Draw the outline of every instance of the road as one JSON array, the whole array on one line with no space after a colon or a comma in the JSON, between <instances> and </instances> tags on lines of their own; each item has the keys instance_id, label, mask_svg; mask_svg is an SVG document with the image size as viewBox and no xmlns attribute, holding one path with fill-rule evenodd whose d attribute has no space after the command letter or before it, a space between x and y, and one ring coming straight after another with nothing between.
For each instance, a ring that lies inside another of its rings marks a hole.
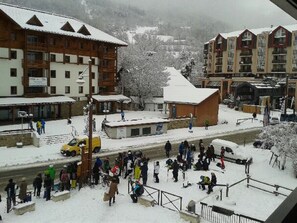
<instances>
[{"instance_id":1,"label":"road","mask_svg":"<svg viewBox=\"0 0 297 223\"><path fill-rule=\"evenodd\" d=\"M35 164L31 164L6 168L1 168L0 175L0 192L3 192L4 188L8 182L11 177L15 182L19 183L22 177L27 177L27 184L32 184L33 180L38 173L43 173L48 167L49 163L39 163ZM232 132L224 134L215 135L203 138L204 145L209 145L212 140L216 138L219 138L231 141L241 145L253 142L261 130L260 129L245 130L238 132ZM151 159L161 158L165 158L164 146L165 142L162 144L158 144L152 147L136 148L142 150L145 155ZM56 177L58 176L61 169L67 163L75 161L80 159L80 157L72 158L66 158L55 162L56 173ZM119 150L114 152L102 153L94 155L93 158L94 160L97 156L101 158L108 156L112 165L114 160L118 154ZM178 148L180 142L172 144L172 149L171 154L178 154ZM189 141L189 144L195 144L197 147L199 140L202 138L197 138L197 139Z\"/></svg>"}]
</instances>

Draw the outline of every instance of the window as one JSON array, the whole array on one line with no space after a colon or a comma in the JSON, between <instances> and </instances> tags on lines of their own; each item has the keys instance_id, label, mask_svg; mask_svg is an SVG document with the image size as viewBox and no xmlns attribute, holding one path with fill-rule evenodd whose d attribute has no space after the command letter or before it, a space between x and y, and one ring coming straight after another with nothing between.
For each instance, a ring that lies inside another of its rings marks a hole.
<instances>
[{"instance_id":1,"label":"window","mask_svg":"<svg viewBox=\"0 0 297 223\"><path fill-rule=\"evenodd\" d=\"M38 37L37 36L29 35L27 37L27 43L32 44L37 44L38 42Z\"/></svg>"},{"instance_id":2,"label":"window","mask_svg":"<svg viewBox=\"0 0 297 223\"><path fill-rule=\"evenodd\" d=\"M95 65L95 58L91 58L92 64L93 65Z\"/></svg>"},{"instance_id":3,"label":"window","mask_svg":"<svg viewBox=\"0 0 297 223\"><path fill-rule=\"evenodd\" d=\"M145 127L147 128L143 128L143 135L147 135L151 134L151 127Z\"/></svg>"},{"instance_id":4,"label":"window","mask_svg":"<svg viewBox=\"0 0 297 223\"><path fill-rule=\"evenodd\" d=\"M79 86L79 93L82 94L83 92L83 86Z\"/></svg>"},{"instance_id":5,"label":"window","mask_svg":"<svg viewBox=\"0 0 297 223\"><path fill-rule=\"evenodd\" d=\"M83 57L79 57L78 60L80 64L83 64Z\"/></svg>"},{"instance_id":6,"label":"window","mask_svg":"<svg viewBox=\"0 0 297 223\"><path fill-rule=\"evenodd\" d=\"M96 87L92 86L92 93L95 93L95 88Z\"/></svg>"},{"instance_id":7,"label":"window","mask_svg":"<svg viewBox=\"0 0 297 223\"><path fill-rule=\"evenodd\" d=\"M55 54L51 54L51 62L56 62L56 55Z\"/></svg>"},{"instance_id":8,"label":"window","mask_svg":"<svg viewBox=\"0 0 297 223\"><path fill-rule=\"evenodd\" d=\"M56 42L54 38L50 38L49 41L49 45L56 45Z\"/></svg>"},{"instance_id":9,"label":"window","mask_svg":"<svg viewBox=\"0 0 297 223\"><path fill-rule=\"evenodd\" d=\"M163 104L158 104L157 106L158 110L162 110L163 108Z\"/></svg>"},{"instance_id":10,"label":"window","mask_svg":"<svg viewBox=\"0 0 297 223\"><path fill-rule=\"evenodd\" d=\"M110 50L109 49L106 45L103 50L105 54L106 53Z\"/></svg>"},{"instance_id":11,"label":"window","mask_svg":"<svg viewBox=\"0 0 297 223\"><path fill-rule=\"evenodd\" d=\"M17 77L17 69L15 68L11 68L10 71L10 76L13 77Z\"/></svg>"},{"instance_id":12,"label":"window","mask_svg":"<svg viewBox=\"0 0 297 223\"><path fill-rule=\"evenodd\" d=\"M139 134L139 129L131 129L131 136L138 136Z\"/></svg>"},{"instance_id":13,"label":"window","mask_svg":"<svg viewBox=\"0 0 297 223\"><path fill-rule=\"evenodd\" d=\"M81 50L82 49L84 48L84 44L82 43L79 44Z\"/></svg>"},{"instance_id":14,"label":"window","mask_svg":"<svg viewBox=\"0 0 297 223\"><path fill-rule=\"evenodd\" d=\"M233 152L231 148L227 147L225 148L226 152L233 154Z\"/></svg>"},{"instance_id":15,"label":"window","mask_svg":"<svg viewBox=\"0 0 297 223\"><path fill-rule=\"evenodd\" d=\"M103 68L104 67L108 67L108 62L110 61L106 60L103 60L102 63Z\"/></svg>"},{"instance_id":16,"label":"window","mask_svg":"<svg viewBox=\"0 0 297 223\"><path fill-rule=\"evenodd\" d=\"M70 63L70 56L66 56L65 54L64 61L66 63Z\"/></svg>"},{"instance_id":17,"label":"window","mask_svg":"<svg viewBox=\"0 0 297 223\"><path fill-rule=\"evenodd\" d=\"M95 79L95 72L92 72L92 79Z\"/></svg>"},{"instance_id":18,"label":"window","mask_svg":"<svg viewBox=\"0 0 297 223\"><path fill-rule=\"evenodd\" d=\"M67 40L66 39L64 44L65 48L68 48L70 45L69 41Z\"/></svg>"},{"instance_id":19,"label":"window","mask_svg":"<svg viewBox=\"0 0 297 223\"><path fill-rule=\"evenodd\" d=\"M50 77L52 78L56 78L56 70L51 70L50 73Z\"/></svg>"},{"instance_id":20,"label":"window","mask_svg":"<svg viewBox=\"0 0 297 223\"><path fill-rule=\"evenodd\" d=\"M70 92L70 86L65 86L65 94L69 94Z\"/></svg>"},{"instance_id":21,"label":"window","mask_svg":"<svg viewBox=\"0 0 297 223\"><path fill-rule=\"evenodd\" d=\"M65 78L70 78L70 71L65 71Z\"/></svg>"},{"instance_id":22,"label":"window","mask_svg":"<svg viewBox=\"0 0 297 223\"><path fill-rule=\"evenodd\" d=\"M50 89L51 94L56 94L56 87L55 86L51 86Z\"/></svg>"},{"instance_id":23,"label":"window","mask_svg":"<svg viewBox=\"0 0 297 223\"><path fill-rule=\"evenodd\" d=\"M13 41L17 40L16 33L11 33L10 35L10 39Z\"/></svg>"},{"instance_id":24,"label":"window","mask_svg":"<svg viewBox=\"0 0 297 223\"><path fill-rule=\"evenodd\" d=\"M11 86L11 95L16 95L17 93L17 86Z\"/></svg>"},{"instance_id":25,"label":"window","mask_svg":"<svg viewBox=\"0 0 297 223\"><path fill-rule=\"evenodd\" d=\"M11 50L10 53L10 58L13 59L17 59L17 51L13 50Z\"/></svg>"}]
</instances>

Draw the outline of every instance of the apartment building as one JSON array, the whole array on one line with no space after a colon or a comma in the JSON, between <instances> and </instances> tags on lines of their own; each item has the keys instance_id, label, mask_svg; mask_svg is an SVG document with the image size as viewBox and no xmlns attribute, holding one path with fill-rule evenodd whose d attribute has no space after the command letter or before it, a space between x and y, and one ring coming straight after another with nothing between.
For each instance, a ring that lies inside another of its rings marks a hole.
<instances>
[{"instance_id":1,"label":"apartment building","mask_svg":"<svg viewBox=\"0 0 297 223\"><path fill-rule=\"evenodd\" d=\"M127 46L126 43L83 22L74 18L42 11L25 8L1 3L0 6L0 120L10 120L14 121L19 110L25 111L39 118L52 118L67 117L77 113L78 107L74 106L75 109L71 109L77 102L86 101L89 90L88 84L83 85L78 85L76 81L82 72L91 73L92 77L92 91L94 95L114 95L116 84L117 58L117 51L118 47ZM91 61L91 72L88 71L89 65L89 61ZM96 108L100 109L100 104L97 104ZM88 77L86 81L88 83Z\"/></svg>"},{"instance_id":2,"label":"apartment building","mask_svg":"<svg viewBox=\"0 0 297 223\"><path fill-rule=\"evenodd\" d=\"M221 99L225 98L230 94L236 97L236 89L244 82L254 83L257 85L265 78L269 77L276 78L280 80L289 77L290 87L294 88L294 93L290 90L292 98L295 94L295 89L297 73L297 25L287 25L285 26L271 27L256 29L248 29L226 33L221 33L204 44L204 65L203 70L205 78L202 81L202 87L211 87L220 89ZM267 88L273 87L266 84Z\"/></svg>"}]
</instances>

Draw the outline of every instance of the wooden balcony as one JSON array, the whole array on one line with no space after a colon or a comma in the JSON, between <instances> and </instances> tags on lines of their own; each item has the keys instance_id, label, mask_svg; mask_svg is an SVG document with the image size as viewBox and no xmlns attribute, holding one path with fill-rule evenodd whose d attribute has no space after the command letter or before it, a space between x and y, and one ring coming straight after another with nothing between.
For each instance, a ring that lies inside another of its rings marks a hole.
<instances>
[{"instance_id":1,"label":"wooden balcony","mask_svg":"<svg viewBox=\"0 0 297 223\"><path fill-rule=\"evenodd\" d=\"M117 56L115 52L109 52L105 53L101 52L99 54L99 58L104 59L116 59Z\"/></svg>"},{"instance_id":2,"label":"wooden balcony","mask_svg":"<svg viewBox=\"0 0 297 223\"><path fill-rule=\"evenodd\" d=\"M34 68L47 68L49 67L49 63L51 62L44 60L27 60L26 63L27 67ZM22 63L23 68L24 66L25 60L23 58Z\"/></svg>"},{"instance_id":3,"label":"wooden balcony","mask_svg":"<svg viewBox=\"0 0 297 223\"><path fill-rule=\"evenodd\" d=\"M33 50L44 51L47 49L47 45L46 43L36 42L27 42L27 49Z\"/></svg>"}]
</instances>

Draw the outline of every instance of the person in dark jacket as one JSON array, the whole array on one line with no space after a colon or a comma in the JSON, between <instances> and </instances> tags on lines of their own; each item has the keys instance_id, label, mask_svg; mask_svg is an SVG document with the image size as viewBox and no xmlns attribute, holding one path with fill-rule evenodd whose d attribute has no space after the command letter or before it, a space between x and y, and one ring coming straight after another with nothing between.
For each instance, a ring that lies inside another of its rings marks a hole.
<instances>
[{"instance_id":1,"label":"person in dark jacket","mask_svg":"<svg viewBox=\"0 0 297 223\"><path fill-rule=\"evenodd\" d=\"M145 161L141 163L141 173L143 181L143 185L146 185L147 181L148 173L147 175L148 171L148 166L147 161Z\"/></svg>"},{"instance_id":2,"label":"person in dark jacket","mask_svg":"<svg viewBox=\"0 0 297 223\"><path fill-rule=\"evenodd\" d=\"M178 181L178 177L179 163L178 165L177 160L174 160L173 164L172 165L173 172L172 172L173 174L174 180L175 178L174 182L177 182Z\"/></svg>"},{"instance_id":3,"label":"person in dark jacket","mask_svg":"<svg viewBox=\"0 0 297 223\"><path fill-rule=\"evenodd\" d=\"M93 173L94 181L95 185L98 185L99 181L99 177L100 173L99 175L100 170L99 172L99 167L97 163L95 162L93 169Z\"/></svg>"},{"instance_id":4,"label":"person in dark jacket","mask_svg":"<svg viewBox=\"0 0 297 223\"><path fill-rule=\"evenodd\" d=\"M208 192L207 193L209 194L213 191L213 187L217 184L217 180L216 176L212 171L211 176L211 180L209 185L208 186Z\"/></svg>"},{"instance_id":5,"label":"person in dark jacket","mask_svg":"<svg viewBox=\"0 0 297 223\"><path fill-rule=\"evenodd\" d=\"M11 200L12 201L14 206L16 205L16 184L17 183L13 182L13 179L9 179L9 182L5 188L5 190L7 193L7 198Z\"/></svg>"},{"instance_id":6,"label":"person in dark jacket","mask_svg":"<svg viewBox=\"0 0 297 223\"><path fill-rule=\"evenodd\" d=\"M165 145L164 150L165 148L166 157L169 158L170 156L170 152L172 148L171 143L168 141L170 140L168 140Z\"/></svg>"},{"instance_id":7,"label":"person in dark jacket","mask_svg":"<svg viewBox=\"0 0 297 223\"><path fill-rule=\"evenodd\" d=\"M42 184L42 176L40 172L35 178L33 182L34 192L34 197L36 194L37 191L37 197L40 197L40 195Z\"/></svg>"},{"instance_id":8,"label":"person in dark jacket","mask_svg":"<svg viewBox=\"0 0 297 223\"><path fill-rule=\"evenodd\" d=\"M46 201L50 200L51 195L51 191L52 181L49 174L48 173L45 177L44 181L45 195Z\"/></svg>"},{"instance_id":9,"label":"person in dark jacket","mask_svg":"<svg viewBox=\"0 0 297 223\"><path fill-rule=\"evenodd\" d=\"M181 157L183 157L184 151L184 142L180 142L182 143L179 145L179 153Z\"/></svg>"}]
</instances>

